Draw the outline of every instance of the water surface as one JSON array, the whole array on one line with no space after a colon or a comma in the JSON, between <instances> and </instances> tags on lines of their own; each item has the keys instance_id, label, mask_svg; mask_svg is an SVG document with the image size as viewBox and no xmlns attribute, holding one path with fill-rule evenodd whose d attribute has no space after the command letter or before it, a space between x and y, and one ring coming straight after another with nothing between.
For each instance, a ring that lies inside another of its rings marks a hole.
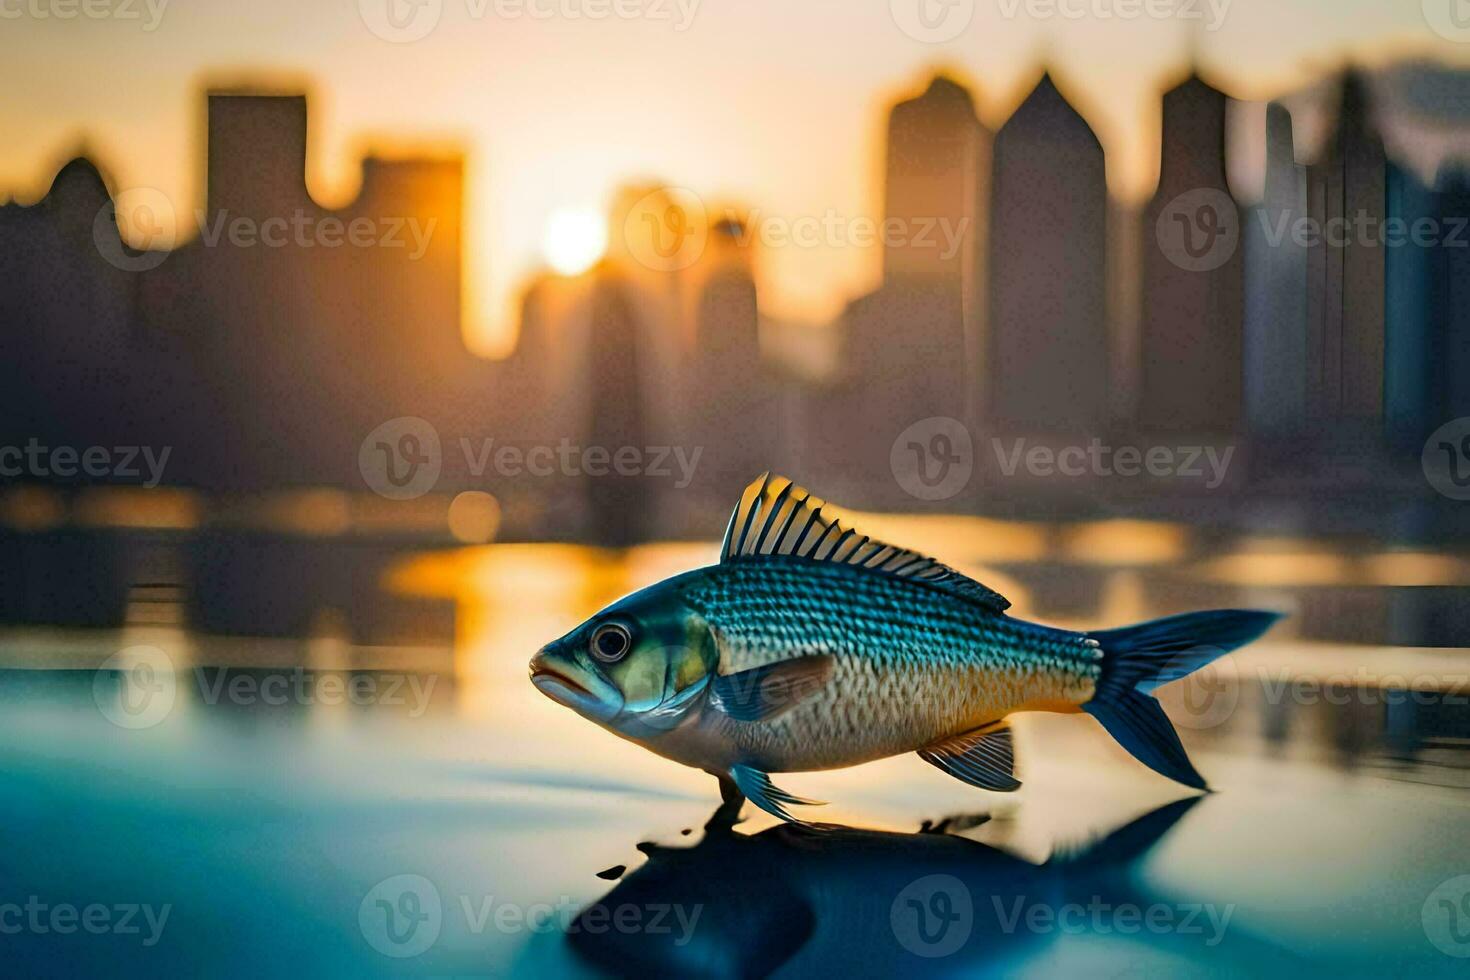
<instances>
[{"instance_id":1,"label":"water surface","mask_svg":"<svg viewBox=\"0 0 1470 980\"><path fill-rule=\"evenodd\" d=\"M1463 975L1470 946L1470 762L1465 653L1435 640L1447 608L1465 608L1459 558L1305 543L1180 543L1172 530L1130 530L1135 553L1105 562L1107 530L1043 532L1038 543L1000 526L975 539L918 526L904 529L972 548L972 569L1015 599L1019 614L1077 626L1115 624L1196 605L1266 604L1298 613L1265 642L1162 694L1198 766L1218 792L1199 798L1140 768L1084 717L1025 716L1017 727L1023 790L1005 797L955 782L911 755L834 773L785 775L782 787L830 802L819 818L848 828L819 833L780 825L752 809L735 829L705 828L719 801L713 780L610 736L540 696L525 680L532 651L620 593L707 559L710 545L662 545L616 553L564 546L512 545L408 556L383 577L384 596L453 603L452 629L399 643L360 643L340 617L318 615L305 635L218 636L164 613L170 600L136 599L126 629L9 629L2 642L0 760L8 846L0 851L0 921L8 969L41 974L415 976L536 974L811 975L815 972L1038 975Z\"/></svg>"}]
</instances>

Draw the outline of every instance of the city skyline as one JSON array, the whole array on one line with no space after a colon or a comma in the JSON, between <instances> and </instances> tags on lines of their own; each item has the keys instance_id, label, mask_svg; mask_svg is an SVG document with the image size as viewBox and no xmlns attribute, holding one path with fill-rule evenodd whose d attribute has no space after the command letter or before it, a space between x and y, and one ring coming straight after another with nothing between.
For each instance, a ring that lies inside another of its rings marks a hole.
<instances>
[{"instance_id":1,"label":"city skyline","mask_svg":"<svg viewBox=\"0 0 1470 980\"><path fill-rule=\"evenodd\" d=\"M773 10L698 8L686 31L656 18L616 19L502 17L491 7L445 3L436 29L413 44L384 41L365 22L373 7L284 11L268 3L245 15L218 7L165 8L153 30L144 22L26 17L8 21L17 98L0 107L0 132L25 133L0 154L0 194L34 202L84 133L93 155L105 159L114 188L157 187L183 215L203 205L202 172L197 168L198 89L263 79L272 90L310 90L314 107L306 179L314 200L327 207L343 207L356 193L359 157L372 150L392 156L414 147L453 148L466 154L467 222L464 329L471 348L500 356L508 352L519 294L544 261L542 244L553 215L605 212L620 185L651 179L694 188L714 207L732 200L790 220L832 212L850 220L876 214L882 191L875 115L940 66L969 87L983 125L999 129L1046 62L1104 144L1110 189L1131 202L1147 198L1157 173L1158 91L1184 76L1193 59L1215 86L1238 98L1263 99L1302 88L1347 61L1373 66L1412 56L1465 66L1470 48L1437 31L1419 4L1357 4L1351 17L1320 0L1259 4L1236 0L1218 25L1185 17L1066 17L1021 5L957 4L972 15L954 37L942 40L905 34L898 8L813 3L779 11L780 34L767 29ZM808 325L829 322L849 299L876 287L880 274L879 250L825 245L766 254L755 269L767 315ZM147 74L113 69L119 35L140 38ZM781 76L794 62L818 71L821 84ZM693 107L676 96L696 84L711 101ZM58 75L53 68L85 58L90 70ZM830 27L841 20L843 43L830 43ZM287 39L266 28L292 23Z\"/></svg>"},{"instance_id":2,"label":"city skyline","mask_svg":"<svg viewBox=\"0 0 1470 980\"><path fill-rule=\"evenodd\" d=\"M970 91L941 74L886 116L884 204L875 227L910 232L882 239L883 284L851 300L836 324L836 369L816 378L781 358L780 326L762 315L752 211L710 213L677 188L626 186L614 207L609 251L586 274L538 276L524 297L522 341L507 361L480 360L460 335L466 172L452 157L364 161L364 191L349 209L321 209L304 181L310 106L304 96L212 92L207 99L208 204L197 219L208 233L169 252L131 252L117 240L108 188L91 161L69 163L41 205L0 207L11 283L0 303L12 328L11 435L61 439L92 428L98 407L117 437L178 447L168 482L218 491L361 485L356 447L390 419L423 418L454 439L488 434L508 443L707 447L693 496L708 506L760 469L797 467L842 484L857 501L894 502L889 444L920 419L948 418L976 433L1068 440L1170 432L1173 440L1294 446L1268 473L1304 475L1313 468L1300 440L1362 439L1365 452L1392 436L1403 450L1467 407L1454 358L1468 327L1451 291L1464 258L1450 240L1380 248L1370 241L1297 241L1298 234L1362 213L1378 228L1416 218L1450 226L1465 205L1452 168L1431 188L1387 152L1380 133L1392 120L1362 75L1348 72L1331 85L1330 132L1304 164L1286 108L1270 109L1262 203L1238 203L1228 180L1227 96L1194 75L1162 94L1165 171L1151 202L1131 208L1109 194L1100 140L1047 74L997 132L977 121ZM648 534L634 486L565 480L566 504L619 542ZM442 490L474 486L473 459L445 451ZM85 390L86 403L55 405L40 392ZM531 529L566 513L549 492ZM64 267L69 287L45 288Z\"/></svg>"}]
</instances>

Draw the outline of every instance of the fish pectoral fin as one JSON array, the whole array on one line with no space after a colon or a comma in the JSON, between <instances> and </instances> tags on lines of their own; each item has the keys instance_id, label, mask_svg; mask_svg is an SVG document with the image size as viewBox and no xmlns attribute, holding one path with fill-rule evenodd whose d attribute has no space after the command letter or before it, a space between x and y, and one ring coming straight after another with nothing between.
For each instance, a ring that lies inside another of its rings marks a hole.
<instances>
[{"instance_id":1,"label":"fish pectoral fin","mask_svg":"<svg viewBox=\"0 0 1470 980\"><path fill-rule=\"evenodd\" d=\"M921 749L917 753L921 758L950 775L978 788L999 792L1013 792L1022 785L1014 776L1014 748L1012 730L1006 722L1002 721L936 742Z\"/></svg>"},{"instance_id":2,"label":"fish pectoral fin","mask_svg":"<svg viewBox=\"0 0 1470 980\"><path fill-rule=\"evenodd\" d=\"M834 657L828 654L798 657L731 674L716 677L711 686L712 705L733 719L741 721L762 721L777 717L818 692L831 677L834 667Z\"/></svg>"},{"instance_id":3,"label":"fish pectoral fin","mask_svg":"<svg viewBox=\"0 0 1470 980\"><path fill-rule=\"evenodd\" d=\"M737 764L730 767L730 775L739 789L750 801L763 810L783 820L795 823L805 823L793 816L785 809L785 805L800 805L805 806L824 805L825 802L798 797L775 786L766 773L748 766Z\"/></svg>"}]
</instances>

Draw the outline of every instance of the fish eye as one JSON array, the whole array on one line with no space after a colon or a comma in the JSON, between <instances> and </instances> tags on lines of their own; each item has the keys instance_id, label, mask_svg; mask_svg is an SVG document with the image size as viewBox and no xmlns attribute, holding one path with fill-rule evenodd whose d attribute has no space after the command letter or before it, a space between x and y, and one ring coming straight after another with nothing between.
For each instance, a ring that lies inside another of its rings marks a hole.
<instances>
[{"instance_id":1,"label":"fish eye","mask_svg":"<svg viewBox=\"0 0 1470 980\"><path fill-rule=\"evenodd\" d=\"M625 625L615 622L609 622L596 627L589 640L589 652L595 659L607 663L612 663L620 660L628 653L632 646L632 633Z\"/></svg>"}]
</instances>

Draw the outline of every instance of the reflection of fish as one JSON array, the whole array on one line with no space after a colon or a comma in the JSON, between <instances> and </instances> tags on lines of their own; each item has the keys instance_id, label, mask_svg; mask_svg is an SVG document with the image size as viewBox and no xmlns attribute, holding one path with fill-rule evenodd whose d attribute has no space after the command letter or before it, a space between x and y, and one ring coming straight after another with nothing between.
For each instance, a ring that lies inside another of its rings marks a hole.
<instances>
[{"instance_id":1,"label":"reflection of fish","mask_svg":"<svg viewBox=\"0 0 1470 980\"><path fill-rule=\"evenodd\" d=\"M1274 613L1231 610L1187 614L1116 630L1081 634L1009 618L1007 599L929 557L872 540L839 520L832 508L787 480L767 476L748 486L727 527L720 563L672 578L626 597L539 652L531 662L531 680L545 695L659 754L718 775L727 801L745 796L770 813L791 820L787 805L809 803L773 786L765 773L842 767L910 751L955 777L981 788L1007 792L1016 788L1008 714L1021 711L1089 712L1142 763L1191 787L1205 787L1151 691L1260 636L1277 618Z\"/></svg>"},{"instance_id":2,"label":"reflection of fish","mask_svg":"<svg viewBox=\"0 0 1470 980\"><path fill-rule=\"evenodd\" d=\"M593 963L620 976L715 977L833 975L867 976L920 974L954 976L1014 972L1020 958L1042 954L1049 938L1091 926L1075 909L1151 906L1161 897L1139 890L1130 871L1200 798L1192 796L1149 813L1088 846L1035 865L978 841L946 834L900 834L837 828L821 833L785 824L752 836L712 828L695 847L640 846L649 858L584 913L568 932L573 949ZM1284 959L1232 927L1228 949L1217 945L1224 924L1200 912L1188 928L1146 938L1161 945L1165 962L1179 955L1252 956L1256 967ZM701 910L692 930L620 930L596 927L597 918L626 907ZM1043 927L1063 916L1068 929Z\"/></svg>"}]
</instances>

